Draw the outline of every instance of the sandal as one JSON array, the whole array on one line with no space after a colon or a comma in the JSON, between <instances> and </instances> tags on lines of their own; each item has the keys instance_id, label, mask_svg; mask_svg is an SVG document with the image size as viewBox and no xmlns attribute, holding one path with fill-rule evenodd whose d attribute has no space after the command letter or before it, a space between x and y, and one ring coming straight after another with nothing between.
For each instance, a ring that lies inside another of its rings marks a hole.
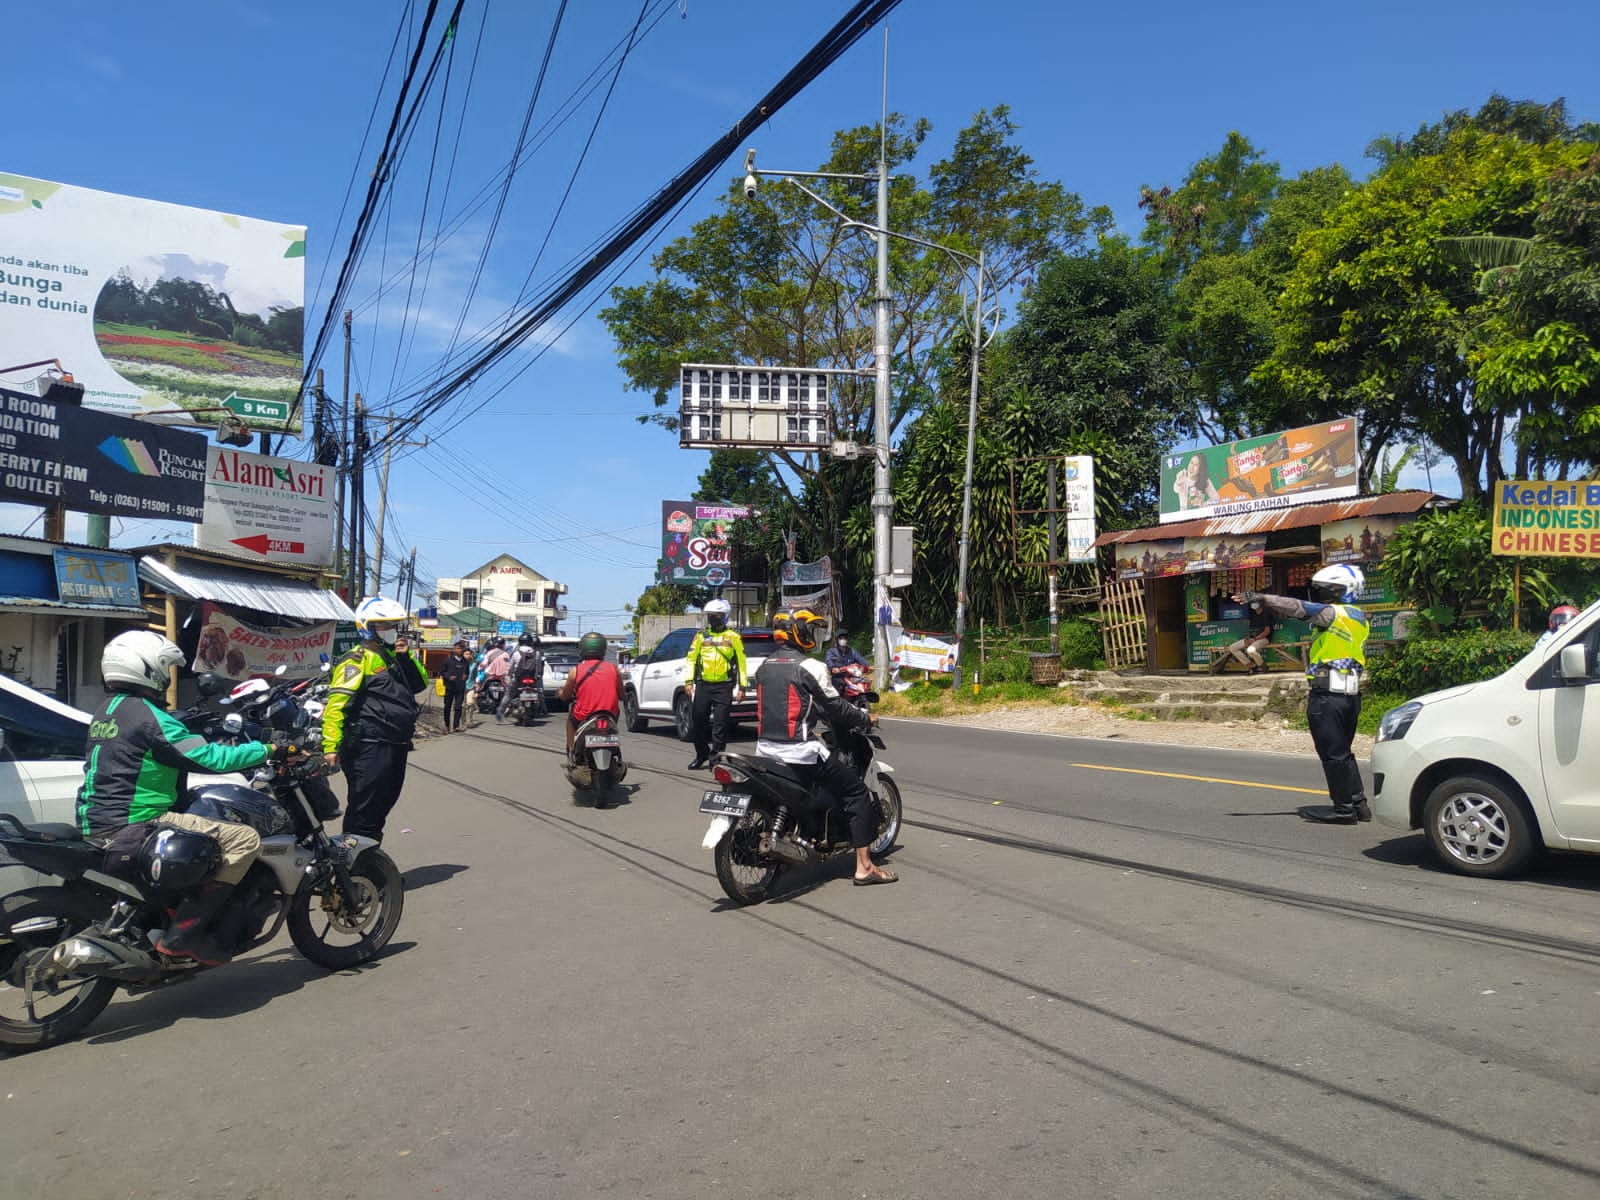
<instances>
[{"instance_id":1,"label":"sandal","mask_svg":"<svg viewBox=\"0 0 1600 1200\"><path fill-rule=\"evenodd\" d=\"M898 875L892 871L887 871L880 868L875 868L874 873L866 876L853 878L853 885L858 886L866 886L892 883L898 881Z\"/></svg>"}]
</instances>

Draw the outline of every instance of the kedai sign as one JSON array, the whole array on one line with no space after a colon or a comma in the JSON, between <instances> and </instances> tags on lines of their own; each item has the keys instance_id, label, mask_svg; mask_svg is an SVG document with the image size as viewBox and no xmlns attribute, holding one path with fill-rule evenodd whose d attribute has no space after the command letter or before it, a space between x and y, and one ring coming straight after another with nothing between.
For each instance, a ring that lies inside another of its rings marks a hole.
<instances>
[{"instance_id":1,"label":"kedai sign","mask_svg":"<svg viewBox=\"0 0 1600 1200\"><path fill-rule=\"evenodd\" d=\"M1495 486L1490 550L1496 555L1600 558L1600 483L1584 481L1503 481Z\"/></svg>"}]
</instances>

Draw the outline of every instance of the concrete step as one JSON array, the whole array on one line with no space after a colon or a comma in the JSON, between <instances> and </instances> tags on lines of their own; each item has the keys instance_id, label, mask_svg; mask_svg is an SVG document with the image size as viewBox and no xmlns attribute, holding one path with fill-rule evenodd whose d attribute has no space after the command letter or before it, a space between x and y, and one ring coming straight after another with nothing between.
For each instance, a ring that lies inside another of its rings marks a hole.
<instances>
[{"instance_id":1,"label":"concrete step","mask_svg":"<svg viewBox=\"0 0 1600 1200\"><path fill-rule=\"evenodd\" d=\"M1122 706L1120 710L1129 713L1146 713L1155 719L1166 720L1227 721L1241 721L1252 722L1261 720L1265 714L1264 708L1259 705L1231 701L1201 704L1186 699L1178 701L1166 701Z\"/></svg>"}]
</instances>

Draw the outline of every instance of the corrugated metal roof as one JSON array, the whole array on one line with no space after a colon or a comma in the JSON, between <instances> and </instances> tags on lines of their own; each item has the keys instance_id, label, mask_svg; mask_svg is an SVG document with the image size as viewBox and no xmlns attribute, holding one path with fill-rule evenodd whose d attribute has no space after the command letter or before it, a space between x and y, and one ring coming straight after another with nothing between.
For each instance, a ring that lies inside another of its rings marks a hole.
<instances>
[{"instance_id":1,"label":"corrugated metal roof","mask_svg":"<svg viewBox=\"0 0 1600 1200\"><path fill-rule=\"evenodd\" d=\"M21 596L12 597L0 596L0 609L10 612L37 615L94 616L132 620L148 620L150 615L144 608L138 607L52 600L35 597Z\"/></svg>"},{"instance_id":2,"label":"corrugated metal roof","mask_svg":"<svg viewBox=\"0 0 1600 1200\"><path fill-rule=\"evenodd\" d=\"M262 572L189 562L182 566L171 566L152 557L141 557L138 566L140 578L152 586L194 600L209 600L311 621L354 621L355 614L336 593L323 590L310 583L271 576Z\"/></svg>"},{"instance_id":3,"label":"corrugated metal roof","mask_svg":"<svg viewBox=\"0 0 1600 1200\"><path fill-rule=\"evenodd\" d=\"M1150 541L1256 533L1307 527L1356 518L1416 513L1437 499L1436 494L1426 491L1401 491L1348 500L1218 516L1137 529L1105 532L1095 539L1093 547Z\"/></svg>"}]
</instances>

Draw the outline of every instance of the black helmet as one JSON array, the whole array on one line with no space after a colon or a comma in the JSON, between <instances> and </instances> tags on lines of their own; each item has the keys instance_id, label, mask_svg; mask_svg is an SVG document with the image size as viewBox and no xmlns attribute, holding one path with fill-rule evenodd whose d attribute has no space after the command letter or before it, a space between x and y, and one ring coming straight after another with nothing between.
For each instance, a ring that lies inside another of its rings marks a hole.
<instances>
[{"instance_id":1,"label":"black helmet","mask_svg":"<svg viewBox=\"0 0 1600 1200\"><path fill-rule=\"evenodd\" d=\"M158 896L170 896L197 887L212 877L222 864L221 848L216 840L208 835L171 827L159 827L145 840L136 858L138 877L145 887Z\"/></svg>"},{"instance_id":2,"label":"black helmet","mask_svg":"<svg viewBox=\"0 0 1600 1200\"><path fill-rule=\"evenodd\" d=\"M534 645L535 640L531 634L525 632L518 637L518 645L526 647Z\"/></svg>"},{"instance_id":3,"label":"black helmet","mask_svg":"<svg viewBox=\"0 0 1600 1200\"><path fill-rule=\"evenodd\" d=\"M589 660L604 659L607 647L606 638L598 632L589 632L582 635L578 644L580 660Z\"/></svg>"},{"instance_id":4,"label":"black helmet","mask_svg":"<svg viewBox=\"0 0 1600 1200\"><path fill-rule=\"evenodd\" d=\"M775 640L789 643L802 652L811 652L816 649L825 619L810 609L800 606L775 614L772 622Z\"/></svg>"}]
</instances>

